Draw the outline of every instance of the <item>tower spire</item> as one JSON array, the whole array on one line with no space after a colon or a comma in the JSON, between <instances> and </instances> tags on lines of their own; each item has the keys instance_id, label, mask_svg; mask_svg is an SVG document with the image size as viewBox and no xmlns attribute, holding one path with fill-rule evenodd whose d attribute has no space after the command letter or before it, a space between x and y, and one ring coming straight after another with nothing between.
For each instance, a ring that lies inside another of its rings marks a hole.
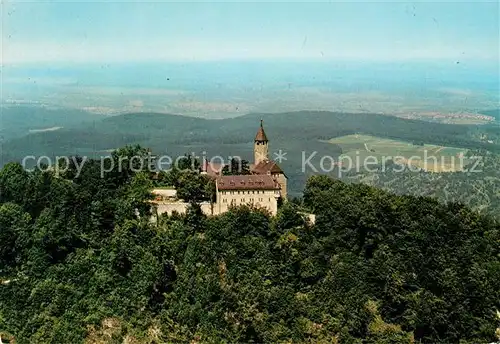
<instances>
[{"instance_id":1,"label":"tower spire","mask_svg":"<svg viewBox=\"0 0 500 344\"><path fill-rule=\"evenodd\" d=\"M263 126L263 119L261 118L260 122L260 126L255 137L254 144L254 164L257 165L262 161L269 161L269 154L268 139L265 133Z\"/></svg>"},{"instance_id":2,"label":"tower spire","mask_svg":"<svg viewBox=\"0 0 500 344\"><path fill-rule=\"evenodd\" d=\"M268 142L268 140L263 127L263 119L261 119L260 122L260 126L257 133L255 138L255 142L260 141L264 142Z\"/></svg>"}]
</instances>

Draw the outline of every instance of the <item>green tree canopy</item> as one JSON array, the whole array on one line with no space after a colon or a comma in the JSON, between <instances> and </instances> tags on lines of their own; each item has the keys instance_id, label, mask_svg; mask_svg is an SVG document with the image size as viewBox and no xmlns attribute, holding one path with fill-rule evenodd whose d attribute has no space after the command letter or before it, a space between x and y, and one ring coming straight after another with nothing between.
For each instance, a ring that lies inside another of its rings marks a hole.
<instances>
[{"instance_id":1,"label":"green tree canopy","mask_svg":"<svg viewBox=\"0 0 500 344\"><path fill-rule=\"evenodd\" d=\"M249 175L250 173L249 163L247 160L236 158L232 158L229 164L224 166L222 170L222 174L225 175Z\"/></svg>"},{"instance_id":2,"label":"green tree canopy","mask_svg":"<svg viewBox=\"0 0 500 344\"><path fill-rule=\"evenodd\" d=\"M167 216L160 222L151 222L149 210L150 191L154 183L148 171L133 168L101 175L101 161L89 160L78 175L72 170L60 176L50 171L24 171L12 163L0 171L0 182L6 191L0 199L0 339L25 343L93 343L108 342L161 343L165 342L354 343L484 343L496 341L500 306L500 227L496 220L456 203L442 204L434 199L396 195L364 185L348 184L323 176L312 177L307 184L302 202L282 204L276 217L261 209L247 206L234 207L220 216L205 216L198 202L209 199L213 189L212 179L191 171L179 172L179 194L191 203L186 213ZM316 213L316 224L308 223L301 212L304 206ZM139 147L111 155L118 157L149 152Z\"/></svg>"}]
</instances>

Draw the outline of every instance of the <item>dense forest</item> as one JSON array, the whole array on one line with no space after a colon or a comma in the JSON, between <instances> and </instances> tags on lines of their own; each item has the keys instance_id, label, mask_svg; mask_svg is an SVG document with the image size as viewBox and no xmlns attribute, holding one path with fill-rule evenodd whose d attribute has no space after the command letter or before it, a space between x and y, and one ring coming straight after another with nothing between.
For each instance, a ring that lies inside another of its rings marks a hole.
<instances>
[{"instance_id":1,"label":"dense forest","mask_svg":"<svg viewBox=\"0 0 500 344\"><path fill-rule=\"evenodd\" d=\"M382 171L369 172L353 173L347 174L343 180L353 182L359 182L374 186L401 195L406 194L433 197L443 203L454 202L459 202L475 209L481 213L496 217L500 217L500 156L484 151L471 151L467 154L475 156L474 161L465 167L465 171L441 173L435 173L423 171L417 172L406 167L403 169L397 164L390 165Z\"/></svg>"},{"instance_id":2,"label":"dense forest","mask_svg":"<svg viewBox=\"0 0 500 344\"><path fill-rule=\"evenodd\" d=\"M149 172L115 168L101 177L100 161L89 159L79 175L73 165L60 176L53 170L28 172L15 162L5 165L0 172L0 335L2 342L31 343L159 343L169 342L214 343L226 342L391 343L484 343L500 340L500 226L495 219L456 203L441 204L431 198L395 195L366 185L346 183L321 175L308 179L303 199L285 203L274 218L260 209L242 206L216 217L205 217L194 199L186 215L163 216L158 222L150 222L151 177ZM140 156L147 160L147 150L137 147L127 147L113 152L112 158ZM316 214L316 224L310 224L301 214L305 210Z\"/></svg>"}]
</instances>

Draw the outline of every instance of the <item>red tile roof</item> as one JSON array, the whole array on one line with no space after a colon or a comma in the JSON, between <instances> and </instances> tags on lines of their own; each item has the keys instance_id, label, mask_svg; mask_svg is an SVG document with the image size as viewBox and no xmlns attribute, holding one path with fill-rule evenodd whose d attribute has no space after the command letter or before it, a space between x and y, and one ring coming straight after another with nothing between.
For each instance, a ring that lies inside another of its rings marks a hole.
<instances>
[{"instance_id":1,"label":"red tile roof","mask_svg":"<svg viewBox=\"0 0 500 344\"><path fill-rule=\"evenodd\" d=\"M275 161L267 160L263 161L262 160L259 164L251 166L251 172L257 174L266 174L270 173L273 174L277 174L279 173L284 174L284 172L283 171Z\"/></svg>"},{"instance_id":2,"label":"red tile roof","mask_svg":"<svg viewBox=\"0 0 500 344\"><path fill-rule=\"evenodd\" d=\"M233 176L223 176L219 177L216 181L218 190L277 190L280 188L278 183L275 182L271 176L265 175L235 175Z\"/></svg>"}]
</instances>

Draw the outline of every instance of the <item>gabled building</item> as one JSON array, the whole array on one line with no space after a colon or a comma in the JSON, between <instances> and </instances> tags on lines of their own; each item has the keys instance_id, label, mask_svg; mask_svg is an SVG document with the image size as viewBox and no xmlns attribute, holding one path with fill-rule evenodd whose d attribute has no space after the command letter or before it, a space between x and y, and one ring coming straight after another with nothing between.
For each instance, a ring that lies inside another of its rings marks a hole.
<instances>
[{"instance_id":1,"label":"gabled building","mask_svg":"<svg viewBox=\"0 0 500 344\"><path fill-rule=\"evenodd\" d=\"M202 162L201 173L206 174L215 179L216 183L216 202L213 207L206 204L202 204L202 210L209 215L216 215L226 212L230 206L235 206L248 204L267 209L272 215L276 215L279 201L286 201L287 197L287 178L284 172L276 162L269 159L269 141L264 130L262 119L254 140L254 161L250 166L250 175L223 175L224 164L211 163L206 160ZM187 203L167 199L164 197L166 192L162 190L155 190L153 191L159 199L156 203L159 213L170 213L173 211L184 212L187 207Z\"/></svg>"},{"instance_id":2,"label":"gabled building","mask_svg":"<svg viewBox=\"0 0 500 344\"><path fill-rule=\"evenodd\" d=\"M231 175L229 176L222 176L216 179L216 212L221 213L227 211L230 206L249 205L253 205L258 207L267 209L273 215L277 214L278 202L280 195L280 186L270 175Z\"/></svg>"},{"instance_id":3,"label":"gabled building","mask_svg":"<svg viewBox=\"0 0 500 344\"><path fill-rule=\"evenodd\" d=\"M273 215L277 214L278 200L287 200L287 178L283 171L276 162L269 159L269 141L263 127L262 119L260 125L254 140L254 161L250 166L251 175L239 175L223 176L222 173L216 175L216 186L217 198L216 208L218 213L225 212L232 205L250 204L267 209ZM217 168L207 165L206 170L208 174ZM220 166L216 166L218 167L220 172Z\"/></svg>"},{"instance_id":4,"label":"gabled building","mask_svg":"<svg viewBox=\"0 0 500 344\"><path fill-rule=\"evenodd\" d=\"M252 175L258 175L262 176L266 175L271 177L279 186L280 191L279 196L283 201L287 200L287 177L279 165L274 161L269 159L269 141L263 127L263 122L262 119L254 140L254 161L250 165L250 171ZM202 162L201 173L206 174L215 178L220 178L223 174L222 172L225 165L218 163L209 162L205 160Z\"/></svg>"}]
</instances>

